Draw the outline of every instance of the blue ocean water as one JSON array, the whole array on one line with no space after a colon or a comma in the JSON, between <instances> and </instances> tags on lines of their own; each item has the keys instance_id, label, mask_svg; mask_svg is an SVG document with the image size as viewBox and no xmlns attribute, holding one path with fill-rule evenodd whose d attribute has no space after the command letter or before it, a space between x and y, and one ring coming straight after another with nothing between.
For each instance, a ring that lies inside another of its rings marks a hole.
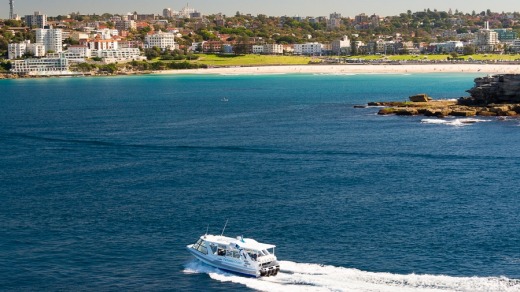
<instances>
[{"instance_id":1,"label":"blue ocean water","mask_svg":"<svg viewBox=\"0 0 520 292\"><path fill-rule=\"evenodd\" d=\"M465 119L377 116L378 108L354 109L353 105L385 100L405 100L410 94L427 93L436 98L454 98L467 95L463 92L473 86L474 74L438 74L366 75L264 75L244 76L196 75L0 80L0 290L144 290L227 291L231 289L275 291L301 290L366 291L440 290L445 291L520 291L520 230L519 173L520 119L479 118L476 123L463 123ZM226 235L241 235L277 245L276 255L282 262L282 273L273 278L249 279L227 274L197 262L184 250L209 228L209 233L220 233L227 219Z\"/></svg>"}]
</instances>

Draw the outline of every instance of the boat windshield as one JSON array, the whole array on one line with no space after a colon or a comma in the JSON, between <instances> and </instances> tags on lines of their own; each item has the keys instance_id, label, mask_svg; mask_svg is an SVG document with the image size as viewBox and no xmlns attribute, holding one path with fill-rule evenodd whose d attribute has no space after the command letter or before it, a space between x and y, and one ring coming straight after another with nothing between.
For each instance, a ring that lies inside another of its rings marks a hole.
<instances>
[{"instance_id":1,"label":"boat windshield","mask_svg":"<svg viewBox=\"0 0 520 292\"><path fill-rule=\"evenodd\" d=\"M204 254L207 254L207 248L204 240L203 239L199 239L192 247L194 249L199 251L200 252Z\"/></svg>"}]
</instances>

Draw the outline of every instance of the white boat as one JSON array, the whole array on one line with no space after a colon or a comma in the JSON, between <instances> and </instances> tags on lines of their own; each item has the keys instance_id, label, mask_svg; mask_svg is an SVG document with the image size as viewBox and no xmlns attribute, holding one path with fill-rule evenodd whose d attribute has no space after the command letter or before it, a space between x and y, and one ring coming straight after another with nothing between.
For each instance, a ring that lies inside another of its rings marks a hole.
<instances>
[{"instance_id":1,"label":"white boat","mask_svg":"<svg viewBox=\"0 0 520 292\"><path fill-rule=\"evenodd\" d=\"M207 264L217 268L235 273L254 277L275 276L278 272L280 267L274 252L275 245L260 243L253 239L240 237L234 238L228 237L221 235L209 235L207 234L200 237L198 241L194 244L187 245L187 250L198 259Z\"/></svg>"}]
</instances>

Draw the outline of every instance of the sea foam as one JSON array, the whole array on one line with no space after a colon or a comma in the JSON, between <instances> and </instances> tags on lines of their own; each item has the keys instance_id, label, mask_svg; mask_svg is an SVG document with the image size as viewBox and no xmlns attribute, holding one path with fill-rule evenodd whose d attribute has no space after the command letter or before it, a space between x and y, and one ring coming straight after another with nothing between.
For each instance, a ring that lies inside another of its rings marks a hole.
<instances>
[{"instance_id":1,"label":"sea foam","mask_svg":"<svg viewBox=\"0 0 520 292\"><path fill-rule=\"evenodd\" d=\"M507 292L520 291L520 280L509 279L505 277L455 277L439 275L423 275L411 274L407 275L367 272L355 269L349 268L283 261L280 262L281 270L277 276L273 277L251 278L244 277L225 272L207 265L199 261L195 260L185 266L184 273L206 273L214 280L241 284L253 289L264 291L385 291L469 291L473 292L486 291L502 291Z\"/></svg>"},{"instance_id":2,"label":"sea foam","mask_svg":"<svg viewBox=\"0 0 520 292\"><path fill-rule=\"evenodd\" d=\"M423 119L422 118L421 123L426 124L442 124L452 126L460 127L482 122L489 122L490 120L479 119L471 118L461 118L459 119Z\"/></svg>"}]
</instances>

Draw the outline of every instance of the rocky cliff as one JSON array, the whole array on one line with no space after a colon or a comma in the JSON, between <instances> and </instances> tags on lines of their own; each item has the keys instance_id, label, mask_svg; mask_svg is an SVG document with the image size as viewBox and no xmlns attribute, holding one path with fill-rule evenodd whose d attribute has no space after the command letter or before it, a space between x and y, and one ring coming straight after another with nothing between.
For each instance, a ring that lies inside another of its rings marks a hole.
<instances>
[{"instance_id":1,"label":"rocky cliff","mask_svg":"<svg viewBox=\"0 0 520 292\"><path fill-rule=\"evenodd\" d=\"M462 98L459 100L459 104L470 105L507 104L515 104L520 103L520 74L506 74L502 75L495 75L475 79L475 86L467 91L472 97Z\"/></svg>"}]
</instances>

